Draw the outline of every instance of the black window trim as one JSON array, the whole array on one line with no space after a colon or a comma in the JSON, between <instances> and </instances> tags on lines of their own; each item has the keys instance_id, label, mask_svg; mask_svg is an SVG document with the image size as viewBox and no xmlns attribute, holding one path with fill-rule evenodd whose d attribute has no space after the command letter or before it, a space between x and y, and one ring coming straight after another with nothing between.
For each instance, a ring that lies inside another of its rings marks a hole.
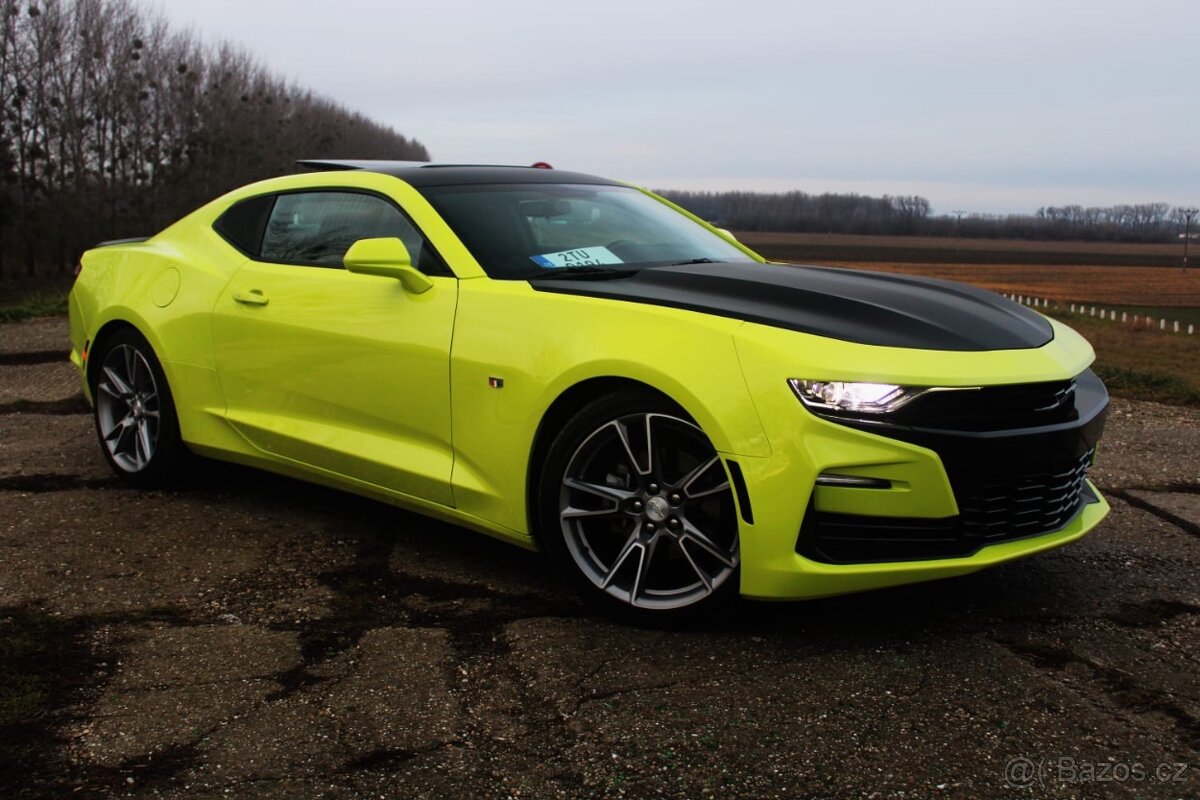
<instances>
[{"instance_id":1,"label":"black window trim","mask_svg":"<svg viewBox=\"0 0 1200 800\"><path fill-rule=\"evenodd\" d=\"M268 197L272 198L271 208L267 215L269 219L280 196L292 194L341 193L361 194L381 199L397 210L401 215L424 239L425 245L433 255L440 270L436 272L421 272L429 277L445 277L458 278L426 233L397 202L388 196L377 191L356 187L320 186L265 192L240 199L225 209L213 222L211 226L214 232L226 243L242 254L254 261L261 263L334 270L338 269L345 270L344 266L298 262L277 261L262 258L260 254L263 241L261 236L257 245L258 253L248 251L226 236L217 226L221 219L233 209L248 201Z\"/></svg>"}]
</instances>

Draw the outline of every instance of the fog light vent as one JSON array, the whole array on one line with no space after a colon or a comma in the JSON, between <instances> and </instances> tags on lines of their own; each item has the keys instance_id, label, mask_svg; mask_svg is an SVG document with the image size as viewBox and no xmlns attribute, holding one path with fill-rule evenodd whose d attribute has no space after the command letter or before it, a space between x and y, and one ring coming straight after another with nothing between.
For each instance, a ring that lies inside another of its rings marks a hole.
<instances>
[{"instance_id":1,"label":"fog light vent","mask_svg":"<svg viewBox=\"0 0 1200 800\"><path fill-rule=\"evenodd\" d=\"M848 488L879 489L890 489L892 485L891 481L886 479L826 473L821 473L815 483L820 486Z\"/></svg>"}]
</instances>

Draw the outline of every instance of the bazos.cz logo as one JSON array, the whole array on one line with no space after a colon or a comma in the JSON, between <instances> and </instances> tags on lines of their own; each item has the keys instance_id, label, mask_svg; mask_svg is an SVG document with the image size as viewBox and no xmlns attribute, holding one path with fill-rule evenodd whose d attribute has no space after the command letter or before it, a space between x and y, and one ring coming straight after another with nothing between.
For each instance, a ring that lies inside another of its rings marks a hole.
<instances>
[{"instance_id":1,"label":"bazos.cz logo","mask_svg":"<svg viewBox=\"0 0 1200 800\"><path fill-rule=\"evenodd\" d=\"M1118 760L1096 761L1081 760L1071 756L1030 758L1024 755L1008 759L1004 771L1004 781L1011 788L1047 787L1053 784L1139 783L1163 783L1180 784L1188 781L1190 765L1184 762L1161 762L1149 764L1139 761L1122 761Z\"/></svg>"}]
</instances>

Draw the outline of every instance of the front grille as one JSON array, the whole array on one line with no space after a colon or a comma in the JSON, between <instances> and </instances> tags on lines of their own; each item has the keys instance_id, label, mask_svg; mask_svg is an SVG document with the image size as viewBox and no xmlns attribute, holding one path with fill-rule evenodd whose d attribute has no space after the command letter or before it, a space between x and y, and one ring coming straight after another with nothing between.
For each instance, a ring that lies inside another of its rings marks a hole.
<instances>
[{"instance_id":1,"label":"front grille","mask_svg":"<svg viewBox=\"0 0 1200 800\"><path fill-rule=\"evenodd\" d=\"M934 407L926 406L919 421L892 418L885 424L838 418L839 423L928 448L939 454L961 513L941 520L838 514L817 511L810 502L795 549L807 558L828 563L860 563L962 557L971 555L984 546L1054 532L1066 526L1086 503L1097 500L1085 479L1104 426L1107 394L1098 378L1089 370L1073 381L990 388L988 397L998 405L971 408L984 399L978 391L934 393L918 402L943 394L942 417L925 417ZM1043 415L1041 426L1025 425L1032 415Z\"/></svg>"},{"instance_id":2,"label":"front grille","mask_svg":"<svg viewBox=\"0 0 1200 800\"><path fill-rule=\"evenodd\" d=\"M1044 425L1071 420L1074 412L1075 380L992 386L975 389L929 392L896 412L890 420L898 424L969 431L1006 429Z\"/></svg>"}]
</instances>

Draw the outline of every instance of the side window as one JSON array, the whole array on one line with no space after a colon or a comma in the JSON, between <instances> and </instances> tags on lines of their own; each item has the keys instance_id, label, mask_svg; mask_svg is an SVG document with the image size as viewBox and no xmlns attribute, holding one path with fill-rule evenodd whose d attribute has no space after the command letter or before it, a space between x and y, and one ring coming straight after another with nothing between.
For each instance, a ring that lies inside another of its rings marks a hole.
<instances>
[{"instance_id":1,"label":"side window","mask_svg":"<svg viewBox=\"0 0 1200 800\"><path fill-rule=\"evenodd\" d=\"M376 196L354 192L323 191L279 194L265 226L259 258L265 261L336 268L341 268L344 255L353 243L363 238L398 237L403 241L416 267L429 274L449 274L417 229L394 205Z\"/></svg>"}]
</instances>

